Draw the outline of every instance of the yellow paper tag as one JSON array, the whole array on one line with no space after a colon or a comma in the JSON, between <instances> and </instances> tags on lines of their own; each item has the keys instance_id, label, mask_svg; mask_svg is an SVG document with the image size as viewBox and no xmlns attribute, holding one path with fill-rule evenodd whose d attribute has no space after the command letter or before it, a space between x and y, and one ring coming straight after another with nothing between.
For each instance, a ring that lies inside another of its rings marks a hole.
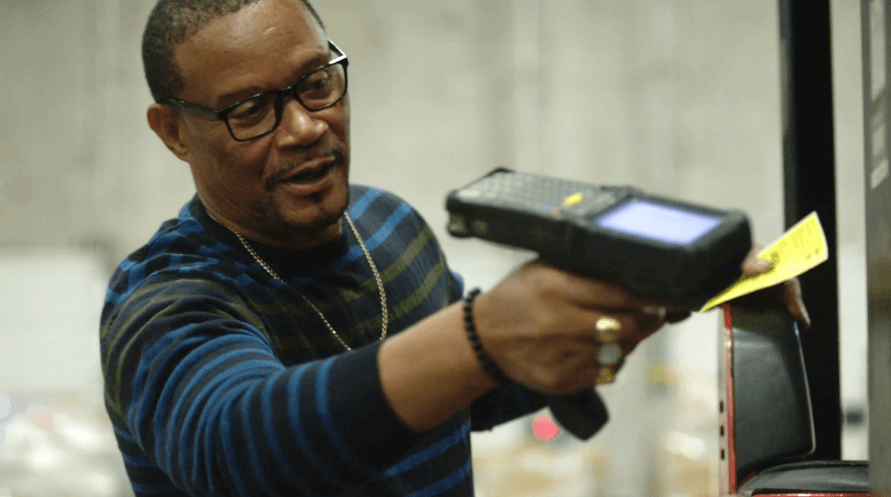
<instances>
[{"instance_id":1,"label":"yellow paper tag","mask_svg":"<svg viewBox=\"0 0 891 497\"><path fill-rule=\"evenodd\" d=\"M812 212L788 230L776 241L758 254L758 259L773 261L773 266L768 271L753 276L742 278L705 304L699 312L704 312L727 301L779 283L808 271L828 259L828 250L825 235L816 212Z\"/></svg>"}]
</instances>

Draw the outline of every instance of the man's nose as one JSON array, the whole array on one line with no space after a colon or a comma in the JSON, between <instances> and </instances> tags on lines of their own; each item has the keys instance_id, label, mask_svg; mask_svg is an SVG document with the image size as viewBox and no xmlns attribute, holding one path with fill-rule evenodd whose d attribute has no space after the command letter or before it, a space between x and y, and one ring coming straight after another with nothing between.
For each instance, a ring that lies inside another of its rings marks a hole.
<instances>
[{"instance_id":1,"label":"man's nose","mask_svg":"<svg viewBox=\"0 0 891 497\"><path fill-rule=\"evenodd\" d=\"M286 98L283 107L279 135L282 139L281 146L302 146L309 145L321 138L328 128L328 124L314 113L309 111L298 101L294 97Z\"/></svg>"}]
</instances>

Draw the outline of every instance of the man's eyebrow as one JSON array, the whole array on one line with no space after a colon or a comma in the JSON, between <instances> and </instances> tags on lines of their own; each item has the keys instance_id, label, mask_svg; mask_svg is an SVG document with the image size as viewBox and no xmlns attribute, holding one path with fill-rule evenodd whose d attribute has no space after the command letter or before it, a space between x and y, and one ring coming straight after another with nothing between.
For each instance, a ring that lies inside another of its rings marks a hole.
<instances>
[{"instance_id":1,"label":"man's eyebrow","mask_svg":"<svg viewBox=\"0 0 891 497\"><path fill-rule=\"evenodd\" d=\"M217 101L222 103L223 108L256 95L277 89L266 89L256 85L249 86L228 92L219 97ZM288 85L292 84L310 72L326 64L331 58L331 50L328 46L328 51L319 54L303 63L295 72L297 75Z\"/></svg>"},{"instance_id":2,"label":"man's eyebrow","mask_svg":"<svg viewBox=\"0 0 891 497\"><path fill-rule=\"evenodd\" d=\"M219 97L218 101L224 103L222 107L226 107L233 104L258 94L263 93L263 89L255 85L250 86L229 92Z\"/></svg>"}]
</instances>

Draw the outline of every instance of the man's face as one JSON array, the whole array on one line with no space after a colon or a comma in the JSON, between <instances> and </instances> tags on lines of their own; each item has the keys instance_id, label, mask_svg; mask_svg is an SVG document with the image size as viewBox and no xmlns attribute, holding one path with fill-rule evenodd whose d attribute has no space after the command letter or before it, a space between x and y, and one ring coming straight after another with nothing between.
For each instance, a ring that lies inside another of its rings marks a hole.
<instances>
[{"instance_id":1,"label":"man's face","mask_svg":"<svg viewBox=\"0 0 891 497\"><path fill-rule=\"evenodd\" d=\"M329 241L340 232L339 219L348 201L349 137L349 106L347 97L332 107L311 113L298 102L288 96L279 127L271 134L246 142L234 141L223 122L182 113L180 137L185 146L184 160L190 163L200 198L214 217L249 237L271 245L307 248ZM216 109L225 107L255 94L286 87L307 73L329 61L331 54L324 32L299 0L262 0L235 13L216 19L175 49L175 60L185 83L179 99Z\"/></svg>"}]
</instances>

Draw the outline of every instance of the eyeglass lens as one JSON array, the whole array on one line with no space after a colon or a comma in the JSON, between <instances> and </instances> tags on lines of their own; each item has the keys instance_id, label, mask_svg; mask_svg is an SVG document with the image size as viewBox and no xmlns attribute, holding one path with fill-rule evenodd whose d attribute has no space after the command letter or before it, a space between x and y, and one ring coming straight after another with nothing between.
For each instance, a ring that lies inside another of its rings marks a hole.
<instances>
[{"instance_id":1,"label":"eyeglass lens","mask_svg":"<svg viewBox=\"0 0 891 497\"><path fill-rule=\"evenodd\" d=\"M267 93L245 101L229 111L227 117L229 127L234 137L239 140L246 140L267 133L276 127L279 119L278 110L282 104L283 94ZM333 64L319 69L303 77L292 89L292 94L306 108L311 111L321 109L330 105L340 99L345 92L346 84L345 69L342 64Z\"/></svg>"}]
</instances>

